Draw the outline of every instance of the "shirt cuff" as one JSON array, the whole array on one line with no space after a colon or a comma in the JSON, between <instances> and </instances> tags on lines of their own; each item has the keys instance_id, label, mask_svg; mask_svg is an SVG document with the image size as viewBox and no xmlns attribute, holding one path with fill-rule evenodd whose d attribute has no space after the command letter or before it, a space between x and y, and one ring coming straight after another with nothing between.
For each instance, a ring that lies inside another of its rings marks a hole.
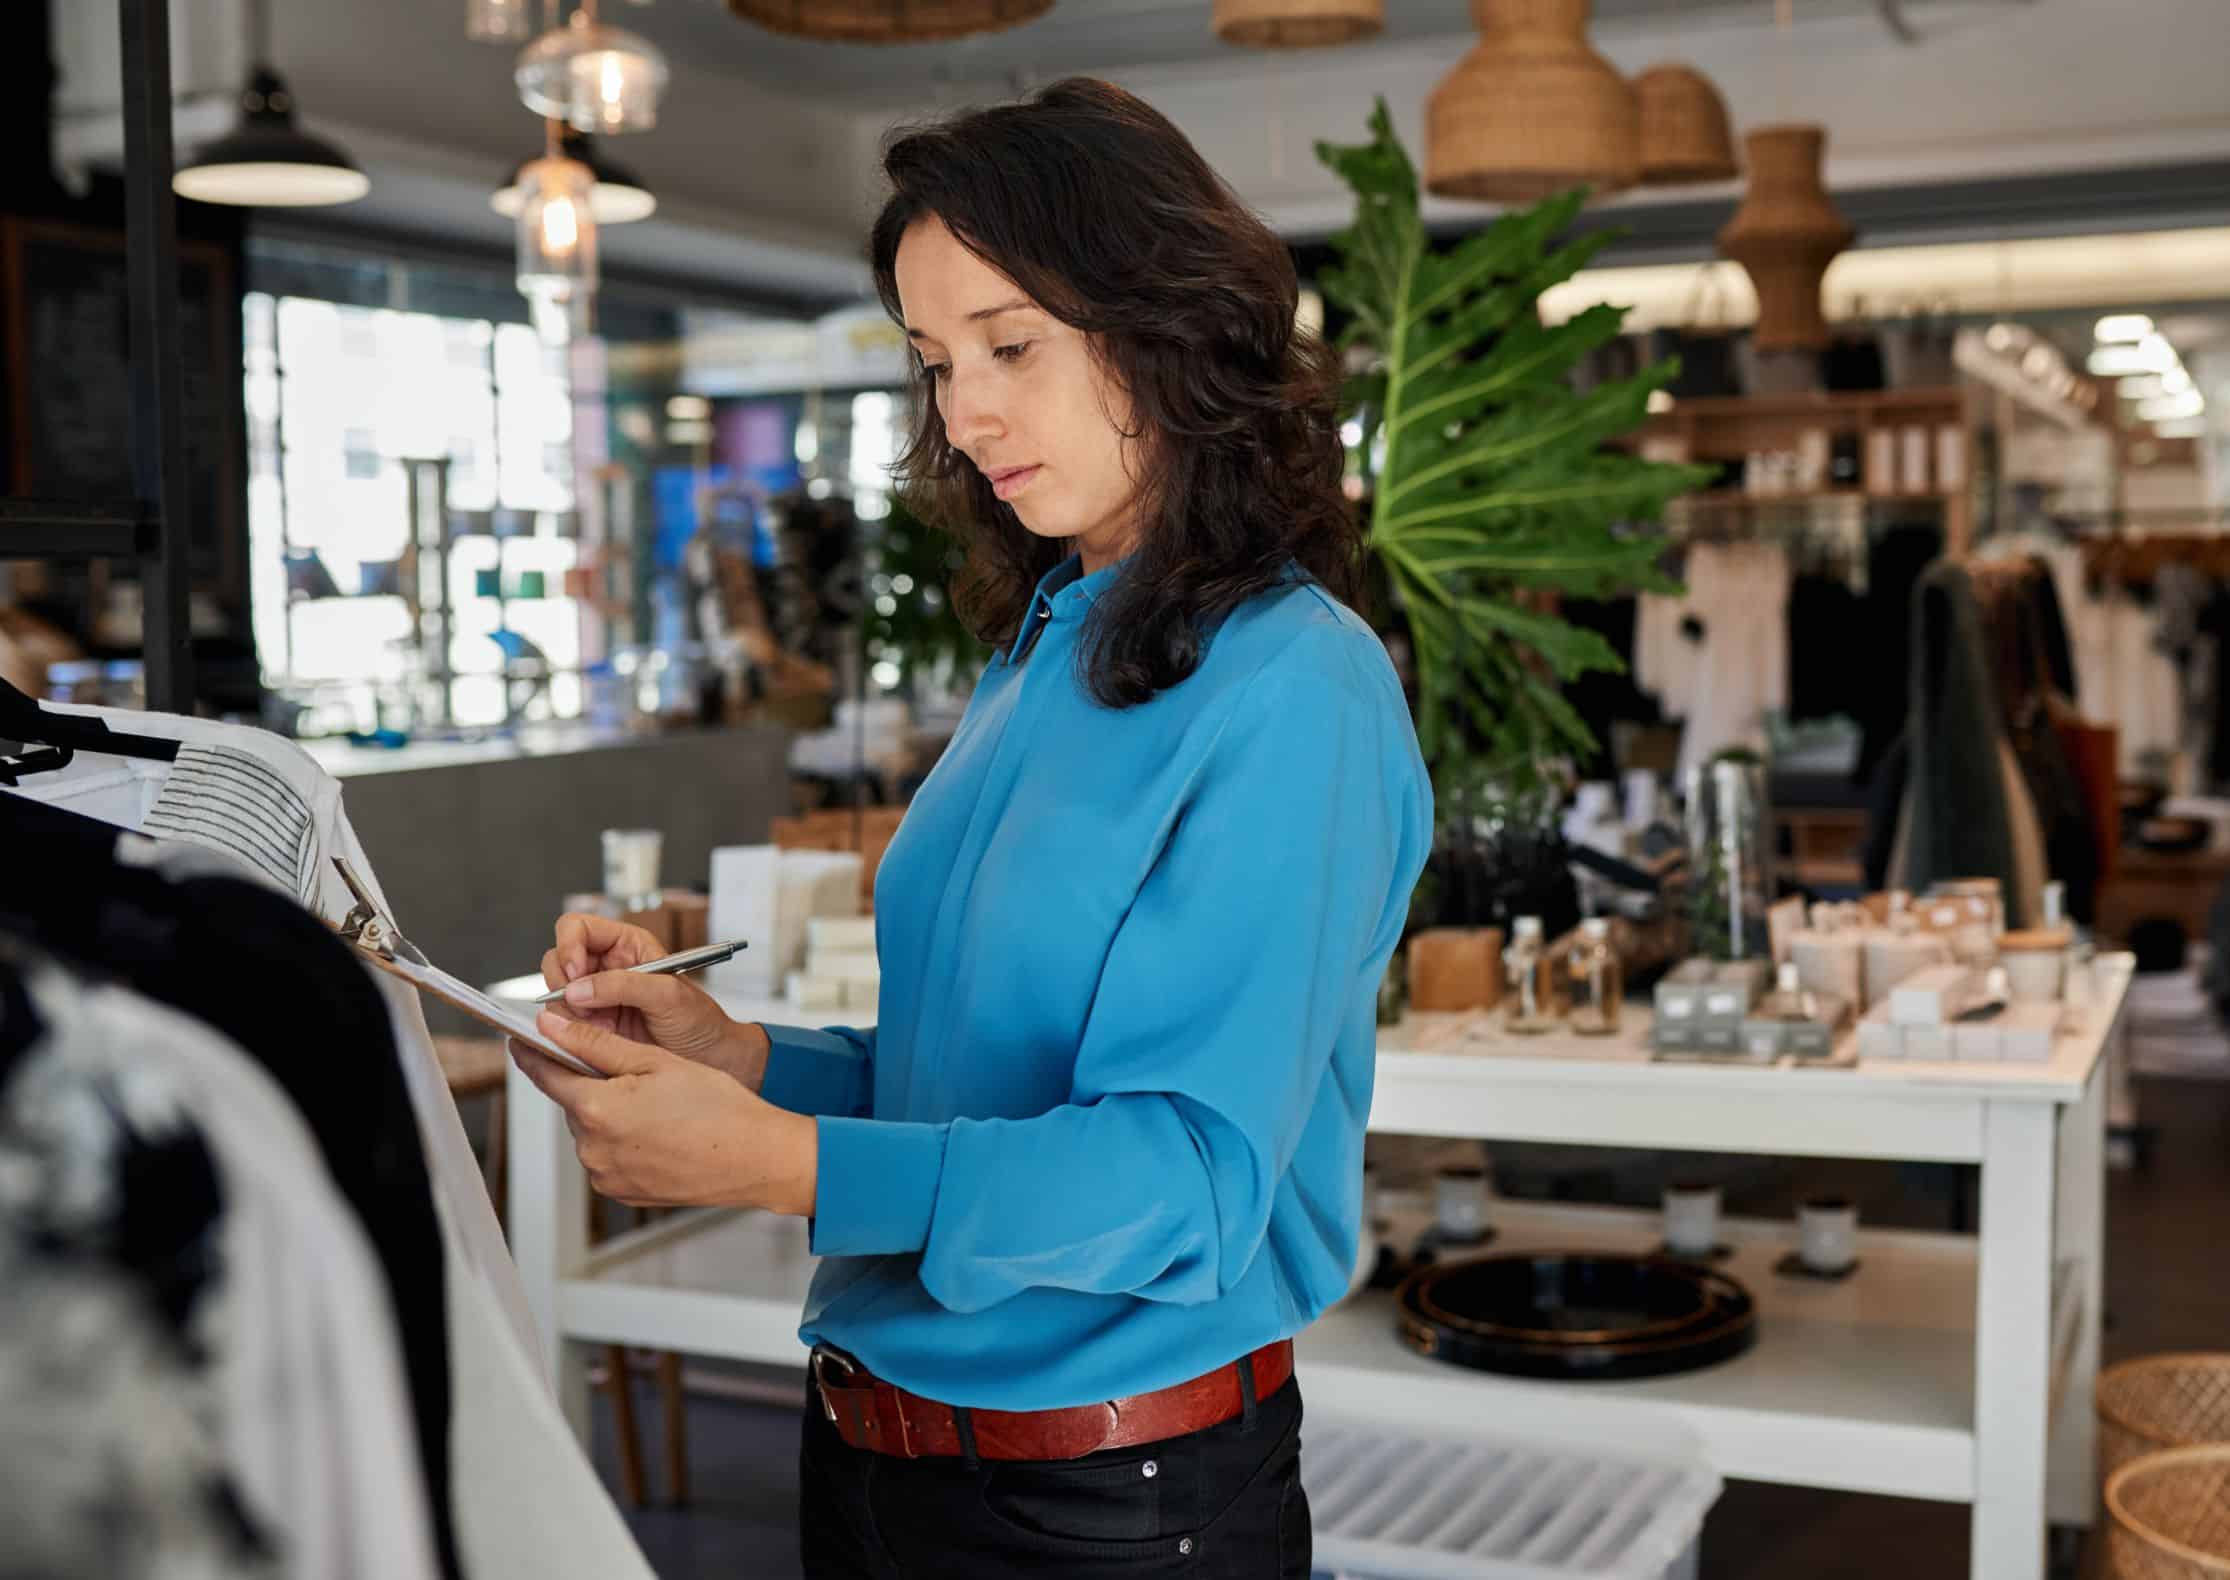
<instances>
[{"instance_id":1,"label":"shirt cuff","mask_svg":"<svg viewBox=\"0 0 2230 1580\"><path fill-rule=\"evenodd\" d=\"M810 1225L810 1249L818 1256L901 1254L925 1249L943 1168L948 1125L824 1116L819 1119L815 1214Z\"/></svg>"},{"instance_id":2,"label":"shirt cuff","mask_svg":"<svg viewBox=\"0 0 2230 1580\"><path fill-rule=\"evenodd\" d=\"M769 1103L790 1112L816 1116L825 1114L854 1115L865 1109L867 1062L854 1044L831 1032L817 1029L764 1024L770 1048L759 1094Z\"/></svg>"}]
</instances>

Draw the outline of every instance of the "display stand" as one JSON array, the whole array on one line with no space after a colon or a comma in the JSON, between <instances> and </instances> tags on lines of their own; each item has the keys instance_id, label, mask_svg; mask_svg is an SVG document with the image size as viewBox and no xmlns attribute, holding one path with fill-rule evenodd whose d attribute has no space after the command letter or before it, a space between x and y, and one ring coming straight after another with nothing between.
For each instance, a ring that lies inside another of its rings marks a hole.
<instances>
[{"instance_id":1,"label":"display stand","mask_svg":"<svg viewBox=\"0 0 2230 1580\"><path fill-rule=\"evenodd\" d=\"M2043 1064L1878 1062L1831 1070L1665 1064L1648 1059L1645 1016L1616 1040L1555 1036L1467 1043L1454 1052L1406 1052L1399 1034L1381 1042L1370 1128L1382 1133L1737 1153L1978 1164L1980 1234L1862 1233L1860 1274L1835 1284L1776 1278L1771 1267L1794 1233L1791 1224L1728 1223L1729 1269L1760 1301L1759 1342L1746 1356L1686 1375L1623 1383L1548 1383L1462 1371L1412 1353L1397 1340L1388 1297L1368 1294L1330 1311L1298 1340L1311 1409L1347 1421L1522 1436L1530 1425L1607 1440L1672 1423L1695 1433L1712 1467L1730 1477L1972 1504L1970 1574L1978 1580L2042 1580L2047 1522L2088 1527L2096 1494L2091 1396L2099 1359L2104 1217L2103 1145L2108 1051L2120 1038L2133 960L2102 956L2099 997ZM813 1266L802 1221L731 1210L689 1211L589 1250L583 1181L560 1110L523 1086L510 1100L510 1225L530 1304L549 1339L562 1401L585 1430L589 1347L619 1342L764 1363L802 1364L795 1328ZM1661 1237L1654 1214L1496 1203L1497 1248L1649 1249ZM739 1019L810 1020L778 1002L722 1000ZM541 989L537 978L495 988L521 998Z\"/></svg>"},{"instance_id":2,"label":"display stand","mask_svg":"<svg viewBox=\"0 0 2230 1580\"><path fill-rule=\"evenodd\" d=\"M112 504L36 498L0 498L0 561L129 558L139 561L144 601L143 665L147 704L157 711L191 714L194 694L187 610L190 567L175 202L170 183L173 161L169 12L162 0L117 0L121 43L131 352L131 437L136 499Z\"/></svg>"}]
</instances>

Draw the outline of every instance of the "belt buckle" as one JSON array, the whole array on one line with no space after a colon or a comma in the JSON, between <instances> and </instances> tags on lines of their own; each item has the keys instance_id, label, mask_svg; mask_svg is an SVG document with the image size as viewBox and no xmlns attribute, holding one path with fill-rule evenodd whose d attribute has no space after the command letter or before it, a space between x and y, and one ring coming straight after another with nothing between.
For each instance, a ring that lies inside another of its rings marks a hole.
<instances>
[{"instance_id":1,"label":"belt buckle","mask_svg":"<svg viewBox=\"0 0 2230 1580\"><path fill-rule=\"evenodd\" d=\"M810 1366L827 1420L833 1425L838 1423L838 1418L830 1396L830 1383L825 1370L826 1363L832 1359L848 1373L853 1373L857 1370L845 1359L820 1346L816 1346L811 1352Z\"/></svg>"}]
</instances>

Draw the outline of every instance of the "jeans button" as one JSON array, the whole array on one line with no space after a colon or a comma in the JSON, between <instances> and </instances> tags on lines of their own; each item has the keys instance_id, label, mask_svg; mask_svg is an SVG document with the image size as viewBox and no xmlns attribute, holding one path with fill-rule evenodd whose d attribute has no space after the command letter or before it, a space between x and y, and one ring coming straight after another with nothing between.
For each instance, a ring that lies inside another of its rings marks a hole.
<instances>
[{"instance_id":1,"label":"jeans button","mask_svg":"<svg viewBox=\"0 0 2230 1580\"><path fill-rule=\"evenodd\" d=\"M1181 1538L1178 1544L1179 1555L1189 1556L1192 1552L1195 1545L1191 1537Z\"/></svg>"},{"instance_id":2,"label":"jeans button","mask_svg":"<svg viewBox=\"0 0 2230 1580\"><path fill-rule=\"evenodd\" d=\"M1158 1462L1149 1459L1142 1465L1142 1475L1146 1478L1151 1479L1158 1475Z\"/></svg>"}]
</instances>

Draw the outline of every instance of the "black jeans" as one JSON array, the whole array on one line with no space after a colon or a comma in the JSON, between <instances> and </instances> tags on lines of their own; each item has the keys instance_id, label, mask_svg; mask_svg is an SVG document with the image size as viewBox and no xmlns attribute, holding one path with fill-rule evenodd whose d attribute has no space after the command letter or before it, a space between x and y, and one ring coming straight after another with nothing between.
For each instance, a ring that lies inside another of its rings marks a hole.
<instances>
[{"instance_id":1,"label":"black jeans","mask_svg":"<svg viewBox=\"0 0 2230 1580\"><path fill-rule=\"evenodd\" d=\"M974 1469L958 1458L905 1459L851 1448L827 1419L816 1388L809 1386L801 1443L800 1541L807 1580L997 1580L1001 1577L1052 1575L1088 1580L1167 1575L1206 1580L1307 1580L1311 1567L1310 1519L1299 1477L1301 1399L1297 1378L1257 1404L1254 1413L1183 1437L1054 1462L983 1461Z\"/></svg>"}]
</instances>

